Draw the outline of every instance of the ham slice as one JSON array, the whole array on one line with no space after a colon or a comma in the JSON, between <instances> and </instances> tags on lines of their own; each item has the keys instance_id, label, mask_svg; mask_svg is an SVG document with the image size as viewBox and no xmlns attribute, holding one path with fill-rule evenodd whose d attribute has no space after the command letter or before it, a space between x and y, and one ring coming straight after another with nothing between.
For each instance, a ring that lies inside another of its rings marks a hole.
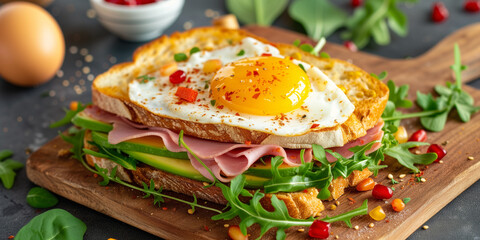
<instances>
[{"instance_id":1,"label":"ham slice","mask_svg":"<svg viewBox=\"0 0 480 240\"><path fill-rule=\"evenodd\" d=\"M264 156L282 156L285 163L291 166L298 166L301 164L300 153L301 149L286 149L277 145L264 145L225 143L201 139L188 136L182 136L185 143L200 160L212 171L216 178L223 182L228 182L236 176L241 174L249 168L255 161ZM148 136L155 136L161 138L165 146L169 151L176 152L185 152L188 150L178 145L179 134L167 129L158 127L150 127L132 122L126 119L104 111L96 107L89 107L83 111L92 118L104 122L113 123L113 128L108 135L108 139L111 144L115 144L132 139ZM367 135L352 142L347 144L343 147L331 148L346 157L353 155L348 149L354 146L364 144L374 140L382 139L383 133L381 129L383 122L373 128L367 131ZM211 180L214 180L209 173L193 155L189 152L189 156L192 166L198 170L202 175ZM313 157L311 149L306 149L304 156L305 162L311 162ZM372 152L380 147L380 143L374 145L368 152ZM334 157L327 154L328 161L335 161Z\"/></svg>"}]
</instances>

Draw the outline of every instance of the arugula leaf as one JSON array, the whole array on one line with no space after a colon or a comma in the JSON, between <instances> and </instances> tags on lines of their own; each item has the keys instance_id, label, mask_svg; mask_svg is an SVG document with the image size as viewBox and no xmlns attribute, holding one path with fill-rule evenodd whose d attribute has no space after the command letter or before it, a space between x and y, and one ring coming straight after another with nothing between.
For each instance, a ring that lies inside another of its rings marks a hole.
<instances>
[{"instance_id":1,"label":"arugula leaf","mask_svg":"<svg viewBox=\"0 0 480 240\"><path fill-rule=\"evenodd\" d=\"M73 146L70 151L71 152L73 153L73 158L79 160L83 159L84 152L82 151L83 147L83 142L86 129L78 129L74 127L70 128L71 129L77 129L69 135L64 135L60 132L60 137L66 142L72 144Z\"/></svg>"},{"instance_id":2,"label":"arugula leaf","mask_svg":"<svg viewBox=\"0 0 480 240\"><path fill-rule=\"evenodd\" d=\"M335 30L345 25L347 17L347 14L341 9L332 4L327 0L295 0L289 8L289 15L295 20L301 23L304 27L309 37L315 40L330 36Z\"/></svg>"},{"instance_id":3,"label":"arugula leaf","mask_svg":"<svg viewBox=\"0 0 480 240\"><path fill-rule=\"evenodd\" d=\"M421 142L406 142L390 148L386 149L384 153L389 156L395 158L402 165L410 169L416 173L418 173L419 169L413 165L416 164L421 164L426 165L430 164L438 158L437 153L431 153L421 154L417 155L410 152L409 149L415 147L426 145L429 145L429 143Z\"/></svg>"},{"instance_id":4,"label":"arugula leaf","mask_svg":"<svg viewBox=\"0 0 480 240\"><path fill-rule=\"evenodd\" d=\"M270 26L273 22L284 10L288 4L288 0L227 0L226 3L227 9L237 17L239 21L245 24L256 24L264 26Z\"/></svg>"},{"instance_id":5,"label":"arugula leaf","mask_svg":"<svg viewBox=\"0 0 480 240\"><path fill-rule=\"evenodd\" d=\"M49 208L55 206L58 202L58 198L46 189L39 187L35 187L31 189L30 190L27 195L26 200L29 205L35 208Z\"/></svg>"},{"instance_id":6,"label":"arugula leaf","mask_svg":"<svg viewBox=\"0 0 480 240\"><path fill-rule=\"evenodd\" d=\"M18 170L24 167L24 164L14 160L10 159L5 159L12 156L13 152L9 150L2 150L0 153L0 178L2 182L4 187L7 189L11 189L13 186L16 174L14 170Z\"/></svg>"},{"instance_id":7,"label":"arugula leaf","mask_svg":"<svg viewBox=\"0 0 480 240\"><path fill-rule=\"evenodd\" d=\"M406 16L398 9L397 4L399 2L404 2L406 1L388 0L367 0L362 7L356 9L352 17L348 20L346 26L348 30L341 35L346 39L350 39L355 43L357 47L362 48L368 44L372 37L378 45L385 45L390 43L390 38L389 27L396 33L401 36L405 36L408 31L408 22ZM411 3L416 1L407 1Z\"/></svg>"},{"instance_id":8,"label":"arugula leaf","mask_svg":"<svg viewBox=\"0 0 480 240\"><path fill-rule=\"evenodd\" d=\"M399 107L404 108L409 108L413 105L411 101L407 99L406 98L408 94L409 86L407 84L397 87L391 79L387 83L390 92L389 97L389 101L390 101L395 104L396 109L397 108Z\"/></svg>"},{"instance_id":9,"label":"arugula leaf","mask_svg":"<svg viewBox=\"0 0 480 240\"><path fill-rule=\"evenodd\" d=\"M387 73L388 72L384 71L382 72L378 75L374 73L369 74L379 80L382 80L386 78L387 77Z\"/></svg>"},{"instance_id":10,"label":"arugula leaf","mask_svg":"<svg viewBox=\"0 0 480 240\"><path fill-rule=\"evenodd\" d=\"M52 209L41 214L35 217L27 224L21 228L15 237L16 239L29 240L45 239L60 240L82 240L87 228L83 222L68 212L62 209Z\"/></svg>"},{"instance_id":11,"label":"arugula leaf","mask_svg":"<svg viewBox=\"0 0 480 240\"><path fill-rule=\"evenodd\" d=\"M339 221L344 221L347 225L348 227L352 228L351 219L356 216L364 215L368 214L368 199L365 199L362 205L358 208L342 214L338 215L334 217L328 217L328 216L322 219L321 220L325 222L330 222L328 223Z\"/></svg>"},{"instance_id":12,"label":"arugula leaf","mask_svg":"<svg viewBox=\"0 0 480 240\"><path fill-rule=\"evenodd\" d=\"M211 220L218 220L222 219L227 220L234 219L237 215L241 220L239 226L243 234L246 235L248 227L256 223L260 225L261 234L257 239L260 239L270 228L277 227L276 238L279 239L285 239L285 229L286 229L292 226L308 226L312 224L313 218L308 219L306 220L296 219L289 216L287 207L284 202L280 200L273 194L271 198L271 203L274 208L272 212L265 210L259 201L266 195L257 190L247 204L239 200L239 195L244 191L245 177L244 175L239 175L232 180L229 187L220 182L215 183L217 187L221 188L223 194L228 202L229 210L220 214L213 216Z\"/></svg>"},{"instance_id":13,"label":"arugula leaf","mask_svg":"<svg viewBox=\"0 0 480 240\"><path fill-rule=\"evenodd\" d=\"M64 109L64 110L66 113L64 117L60 120L51 124L49 127L51 128L55 128L71 123L72 118L78 113L82 111L88 106L90 105L90 103L84 104L79 102L76 110L70 110Z\"/></svg>"},{"instance_id":14,"label":"arugula leaf","mask_svg":"<svg viewBox=\"0 0 480 240\"><path fill-rule=\"evenodd\" d=\"M150 180L150 183L149 187L146 183L142 182L142 184L146 193L143 197L143 198L147 198L151 196L152 195L151 193L153 192L158 193L153 195L154 199L154 205L158 205L160 207L162 202L163 203L164 203L164 199L161 194L161 193L163 189L164 188L160 187L159 190L155 190L155 184L153 180L153 179ZM196 202L196 197L194 202L195 204Z\"/></svg>"}]
</instances>

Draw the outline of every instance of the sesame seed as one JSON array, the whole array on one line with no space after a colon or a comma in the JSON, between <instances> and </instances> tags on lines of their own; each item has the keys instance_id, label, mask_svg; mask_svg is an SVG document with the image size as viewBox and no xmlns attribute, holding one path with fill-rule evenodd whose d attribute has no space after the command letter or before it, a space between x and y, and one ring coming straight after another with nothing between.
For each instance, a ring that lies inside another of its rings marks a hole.
<instances>
[{"instance_id":1,"label":"sesame seed","mask_svg":"<svg viewBox=\"0 0 480 240\"><path fill-rule=\"evenodd\" d=\"M470 160L474 160L474 157L472 156L470 156L466 159Z\"/></svg>"},{"instance_id":2,"label":"sesame seed","mask_svg":"<svg viewBox=\"0 0 480 240\"><path fill-rule=\"evenodd\" d=\"M306 230L302 228L300 228L296 231L300 232L304 232Z\"/></svg>"},{"instance_id":3,"label":"sesame seed","mask_svg":"<svg viewBox=\"0 0 480 240\"><path fill-rule=\"evenodd\" d=\"M373 228L374 227L374 223L370 223L368 226L369 228Z\"/></svg>"},{"instance_id":4,"label":"sesame seed","mask_svg":"<svg viewBox=\"0 0 480 240\"><path fill-rule=\"evenodd\" d=\"M393 175L392 174L388 174L387 178L388 176L388 179L393 179Z\"/></svg>"},{"instance_id":5,"label":"sesame seed","mask_svg":"<svg viewBox=\"0 0 480 240\"><path fill-rule=\"evenodd\" d=\"M424 225L422 228L425 230L429 229L429 226L428 225Z\"/></svg>"},{"instance_id":6,"label":"sesame seed","mask_svg":"<svg viewBox=\"0 0 480 240\"><path fill-rule=\"evenodd\" d=\"M335 235L335 239L339 239L339 236L337 235Z\"/></svg>"},{"instance_id":7,"label":"sesame seed","mask_svg":"<svg viewBox=\"0 0 480 240\"><path fill-rule=\"evenodd\" d=\"M426 179L422 177L421 180L421 182L426 182L427 180Z\"/></svg>"},{"instance_id":8,"label":"sesame seed","mask_svg":"<svg viewBox=\"0 0 480 240\"><path fill-rule=\"evenodd\" d=\"M401 179L402 179L407 175L405 174L400 174L399 177Z\"/></svg>"},{"instance_id":9,"label":"sesame seed","mask_svg":"<svg viewBox=\"0 0 480 240\"><path fill-rule=\"evenodd\" d=\"M354 228L355 230L359 230L359 226L357 224Z\"/></svg>"},{"instance_id":10,"label":"sesame seed","mask_svg":"<svg viewBox=\"0 0 480 240\"><path fill-rule=\"evenodd\" d=\"M440 160L439 163L442 164L444 163L443 160Z\"/></svg>"},{"instance_id":11,"label":"sesame seed","mask_svg":"<svg viewBox=\"0 0 480 240\"><path fill-rule=\"evenodd\" d=\"M421 154L421 151L420 150L416 150L415 153L415 154L419 155L417 154Z\"/></svg>"},{"instance_id":12,"label":"sesame seed","mask_svg":"<svg viewBox=\"0 0 480 240\"><path fill-rule=\"evenodd\" d=\"M228 224L224 224L224 227L227 228L231 225Z\"/></svg>"}]
</instances>

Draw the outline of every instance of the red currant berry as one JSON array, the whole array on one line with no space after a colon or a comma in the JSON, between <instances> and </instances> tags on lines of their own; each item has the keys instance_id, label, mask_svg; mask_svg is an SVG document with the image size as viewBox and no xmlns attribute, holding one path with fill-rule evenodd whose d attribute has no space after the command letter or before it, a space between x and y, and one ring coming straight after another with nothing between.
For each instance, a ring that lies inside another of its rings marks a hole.
<instances>
[{"instance_id":1,"label":"red currant berry","mask_svg":"<svg viewBox=\"0 0 480 240\"><path fill-rule=\"evenodd\" d=\"M421 129L412 134L412 135L408 140L408 141L412 142L425 142L427 139L427 134L425 130Z\"/></svg>"},{"instance_id":2,"label":"red currant berry","mask_svg":"<svg viewBox=\"0 0 480 240\"><path fill-rule=\"evenodd\" d=\"M361 4L362 6L363 0L351 0L351 6L354 8L359 7Z\"/></svg>"},{"instance_id":3,"label":"red currant berry","mask_svg":"<svg viewBox=\"0 0 480 240\"><path fill-rule=\"evenodd\" d=\"M185 72L181 70L178 70L169 76L169 81L174 84L178 84L184 82L186 79L186 74Z\"/></svg>"},{"instance_id":4,"label":"red currant berry","mask_svg":"<svg viewBox=\"0 0 480 240\"><path fill-rule=\"evenodd\" d=\"M308 232L309 236L313 238L326 239L329 237L330 231L330 223L325 222L320 220L314 220L314 221L310 227Z\"/></svg>"},{"instance_id":5,"label":"red currant berry","mask_svg":"<svg viewBox=\"0 0 480 240\"><path fill-rule=\"evenodd\" d=\"M358 51L358 49L354 42L350 41L345 41L344 44L345 47L351 51L354 52Z\"/></svg>"},{"instance_id":6,"label":"red currant berry","mask_svg":"<svg viewBox=\"0 0 480 240\"><path fill-rule=\"evenodd\" d=\"M391 188L385 186L380 184L376 184L372 191L372 196L377 199L389 199L393 196L393 192Z\"/></svg>"},{"instance_id":7,"label":"red currant berry","mask_svg":"<svg viewBox=\"0 0 480 240\"><path fill-rule=\"evenodd\" d=\"M464 7L465 11L474 13L476 12L480 12L480 1L478 0L467 0L464 5Z\"/></svg>"},{"instance_id":8,"label":"red currant berry","mask_svg":"<svg viewBox=\"0 0 480 240\"><path fill-rule=\"evenodd\" d=\"M449 14L448 10L442 2L435 2L433 6L432 16L432 20L437 23L442 22L448 18Z\"/></svg>"},{"instance_id":9,"label":"red currant berry","mask_svg":"<svg viewBox=\"0 0 480 240\"><path fill-rule=\"evenodd\" d=\"M427 153L431 153L432 152L436 153L438 157L437 158L435 161L435 162L439 162L447 153L445 149L439 145L437 144L431 144L427 150Z\"/></svg>"}]
</instances>

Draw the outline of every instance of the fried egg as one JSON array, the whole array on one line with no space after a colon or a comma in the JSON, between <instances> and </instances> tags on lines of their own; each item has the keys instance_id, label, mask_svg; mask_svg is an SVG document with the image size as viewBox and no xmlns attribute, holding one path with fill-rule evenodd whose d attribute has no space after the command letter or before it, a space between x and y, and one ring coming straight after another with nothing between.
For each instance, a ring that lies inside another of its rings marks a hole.
<instances>
[{"instance_id":1,"label":"fried egg","mask_svg":"<svg viewBox=\"0 0 480 240\"><path fill-rule=\"evenodd\" d=\"M333 127L346 121L353 112L354 107L342 90L319 69L307 63L287 57L281 55L279 50L275 47L252 38L245 38L238 44L210 51L201 51L193 54L185 61L177 63L177 69L183 71L186 76L185 81L175 84L169 81L169 76L163 76L158 70L142 80L132 81L129 85L129 96L130 100L157 115L172 118L207 124L223 124L267 133L280 136L296 136L305 134L312 129ZM176 94L179 88L187 88L199 93L193 101L185 101ZM206 63L215 61L214 67Z\"/></svg>"}]
</instances>

